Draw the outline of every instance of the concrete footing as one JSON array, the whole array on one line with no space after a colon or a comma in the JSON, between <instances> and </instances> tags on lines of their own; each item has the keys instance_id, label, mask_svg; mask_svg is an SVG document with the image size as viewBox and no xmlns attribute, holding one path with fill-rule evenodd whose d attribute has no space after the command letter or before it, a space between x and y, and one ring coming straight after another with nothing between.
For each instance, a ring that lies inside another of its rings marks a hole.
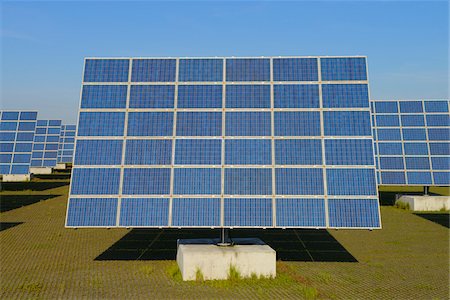
<instances>
[{"instance_id":1,"label":"concrete footing","mask_svg":"<svg viewBox=\"0 0 450 300\"><path fill-rule=\"evenodd\" d=\"M27 182L31 180L31 175L29 174L9 174L5 175L2 175L2 181L5 182Z\"/></svg>"},{"instance_id":2,"label":"concrete footing","mask_svg":"<svg viewBox=\"0 0 450 300\"><path fill-rule=\"evenodd\" d=\"M38 175L49 174L53 173L52 172L52 168L48 167L30 167L30 173Z\"/></svg>"},{"instance_id":3,"label":"concrete footing","mask_svg":"<svg viewBox=\"0 0 450 300\"><path fill-rule=\"evenodd\" d=\"M64 163L57 163L57 165L53 168L56 170L66 170L66 164Z\"/></svg>"},{"instance_id":4,"label":"concrete footing","mask_svg":"<svg viewBox=\"0 0 450 300\"><path fill-rule=\"evenodd\" d=\"M450 208L450 196L431 196L409 195L402 195L397 201L409 204L409 208L414 211L438 211L442 209L449 210Z\"/></svg>"},{"instance_id":5,"label":"concrete footing","mask_svg":"<svg viewBox=\"0 0 450 300\"><path fill-rule=\"evenodd\" d=\"M199 275L205 280L224 280L229 278L230 268L234 268L240 275L243 278L254 276L269 277L275 278L276 274L276 253L272 248L265 244L259 239L233 239L234 246L223 247L215 245L219 240L207 239L195 240L178 240L177 263L179 267L184 281L196 280Z\"/></svg>"}]
</instances>

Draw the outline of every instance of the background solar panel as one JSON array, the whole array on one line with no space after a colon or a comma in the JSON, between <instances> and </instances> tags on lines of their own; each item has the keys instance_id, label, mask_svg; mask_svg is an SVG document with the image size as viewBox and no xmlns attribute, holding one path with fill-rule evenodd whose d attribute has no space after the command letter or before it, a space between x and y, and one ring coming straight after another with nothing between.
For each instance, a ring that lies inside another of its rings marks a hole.
<instances>
[{"instance_id":1,"label":"background solar panel","mask_svg":"<svg viewBox=\"0 0 450 300\"><path fill-rule=\"evenodd\" d=\"M57 160L58 163L73 163L73 156L75 140L76 129L76 125L62 125L61 128L59 142Z\"/></svg>"},{"instance_id":2,"label":"background solar panel","mask_svg":"<svg viewBox=\"0 0 450 300\"><path fill-rule=\"evenodd\" d=\"M66 225L70 227L86 226L151 227L338 227L379 228L380 224L377 196L365 57L297 57L251 58L192 58L86 59L73 175ZM384 150L394 152L396 145ZM441 110L439 104L429 109ZM443 152L441 148L435 146L434 151ZM434 164L442 166L443 162L436 160ZM439 118L434 123L443 123Z\"/></svg>"},{"instance_id":3,"label":"background solar panel","mask_svg":"<svg viewBox=\"0 0 450 300\"><path fill-rule=\"evenodd\" d=\"M30 174L29 170L31 159L33 146L33 142L36 126L37 112L21 111L0 111L0 174L4 175L13 174Z\"/></svg>"},{"instance_id":4,"label":"background solar panel","mask_svg":"<svg viewBox=\"0 0 450 300\"><path fill-rule=\"evenodd\" d=\"M374 100L373 120L376 133L375 137L377 153L376 158L378 162L380 175L380 185L450 185L449 167L450 157L450 125L449 100L392 100L386 101Z\"/></svg>"},{"instance_id":5,"label":"background solar panel","mask_svg":"<svg viewBox=\"0 0 450 300\"><path fill-rule=\"evenodd\" d=\"M36 130L34 137L33 150L31 163L31 167L55 167L57 163L61 128L61 120L37 120Z\"/></svg>"}]
</instances>

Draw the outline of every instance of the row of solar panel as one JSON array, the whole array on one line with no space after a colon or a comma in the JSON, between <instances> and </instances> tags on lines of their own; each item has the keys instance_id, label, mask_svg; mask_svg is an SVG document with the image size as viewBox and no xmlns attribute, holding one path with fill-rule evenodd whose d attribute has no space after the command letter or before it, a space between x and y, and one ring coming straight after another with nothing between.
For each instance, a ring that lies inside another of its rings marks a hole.
<instances>
[{"instance_id":1,"label":"row of solar panel","mask_svg":"<svg viewBox=\"0 0 450 300\"><path fill-rule=\"evenodd\" d=\"M450 141L450 132L449 128L386 128L380 128L376 130L376 139L379 141Z\"/></svg>"},{"instance_id":2,"label":"row of solar panel","mask_svg":"<svg viewBox=\"0 0 450 300\"><path fill-rule=\"evenodd\" d=\"M329 218L329 227L379 227L380 223L376 199L328 199L326 208L324 199L299 199L275 198L275 226L282 227L326 227L326 213ZM67 219L67 226L102 226L145 227L169 226L169 198L122 198L120 204L120 212L119 221L117 225L117 216L119 203L117 198L70 198ZM273 200L265 198L258 199L246 198L224 198L223 226L238 227L270 227L274 225ZM221 226L221 199L209 198L174 198L172 201L171 226L206 227ZM254 211L259 213L248 213Z\"/></svg>"},{"instance_id":3,"label":"row of solar panel","mask_svg":"<svg viewBox=\"0 0 450 300\"><path fill-rule=\"evenodd\" d=\"M80 165L172 165L172 140L144 140L135 139L126 141L124 163L122 163L123 140L77 140L77 150L74 163ZM325 139L325 157L327 165L374 165L371 139ZM314 140L302 139L277 139L274 141L275 161L276 165L322 165L322 142L319 138ZM224 162L228 165L241 165L245 164L272 165L272 141L268 139L226 139L224 147ZM222 156L222 139L177 139L175 145L175 164L180 165L221 165Z\"/></svg>"},{"instance_id":4,"label":"row of solar panel","mask_svg":"<svg viewBox=\"0 0 450 300\"><path fill-rule=\"evenodd\" d=\"M271 85L258 85L178 85L177 108L223 108L223 90L225 90L225 108L271 108ZM319 84L301 84L286 84L280 85L276 84L273 86L274 102L274 108L319 108ZM368 89L367 84L321 84L323 108L359 107L364 108L368 106ZM127 101L128 85L83 85L81 108L127 108ZM175 85L130 85L129 108L174 108L175 92Z\"/></svg>"},{"instance_id":5,"label":"row of solar panel","mask_svg":"<svg viewBox=\"0 0 450 300\"><path fill-rule=\"evenodd\" d=\"M388 185L407 185L405 184L414 185L439 185L448 186L450 183L450 173L447 168L445 172L434 171L434 172L427 171L423 172L415 171L385 171L383 170L379 171L380 176L379 180L379 184Z\"/></svg>"},{"instance_id":6,"label":"row of solar panel","mask_svg":"<svg viewBox=\"0 0 450 300\"><path fill-rule=\"evenodd\" d=\"M329 136L371 136L370 111L327 111L323 113L324 125L324 135ZM320 112L274 112L274 136L321 136ZM225 117L225 136L271 136L271 112L226 112ZM176 136L222 136L222 112L178 112L176 116ZM127 136L173 136L173 125L174 112L128 112ZM125 112L80 112L79 121L78 136L124 136Z\"/></svg>"},{"instance_id":7,"label":"row of solar panel","mask_svg":"<svg viewBox=\"0 0 450 300\"><path fill-rule=\"evenodd\" d=\"M449 112L448 100L427 100L421 101L422 100L417 100L413 101L372 101L372 112L376 114L395 113L420 113L424 112L430 113Z\"/></svg>"},{"instance_id":8,"label":"row of solar panel","mask_svg":"<svg viewBox=\"0 0 450 300\"><path fill-rule=\"evenodd\" d=\"M57 160L58 163L72 163L73 161L73 155L75 139L76 127L75 125L62 125L61 128L61 132L59 142Z\"/></svg>"},{"instance_id":9,"label":"row of solar panel","mask_svg":"<svg viewBox=\"0 0 450 300\"><path fill-rule=\"evenodd\" d=\"M277 195L324 195L323 168L275 168L275 187ZM71 190L71 195L118 195L120 191L121 168L75 168L73 172ZM175 168L173 173L173 195L220 195L222 181L221 168ZM224 168L224 195L272 195L272 168ZM125 195L170 195L171 168L123 168L123 183L121 193ZM361 169L327 168L326 173L328 195L376 195L375 174L374 169Z\"/></svg>"},{"instance_id":10,"label":"row of solar panel","mask_svg":"<svg viewBox=\"0 0 450 300\"><path fill-rule=\"evenodd\" d=\"M179 65L178 78L176 78L177 72L177 59L86 59L85 63L84 82L128 82L129 76L130 63L132 60L131 82L173 82L177 80L181 82L221 82L225 80L233 82L246 81L271 81L271 58L225 58L226 70L225 78L223 73L224 59L179 59ZM273 58L273 81L319 81L319 60L315 58ZM320 58L321 79L325 81L342 80L367 80L366 61L364 57L350 57L345 58Z\"/></svg>"},{"instance_id":11,"label":"row of solar panel","mask_svg":"<svg viewBox=\"0 0 450 300\"><path fill-rule=\"evenodd\" d=\"M428 156L422 157L413 156L413 157L394 156L384 157L379 157L380 167L383 170L401 170L405 169L410 170L431 170L429 169L438 170L450 170L450 156L433 156L429 158ZM431 158L431 164L429 163Z\"/></svg>"},{"instance_id":12,"label":"row of solar panel","mask_svg":"<svg viewBox=\"0 0 450 300\"><path fill-rule=\"evenodd\" d=\"M376 127L426 127L440 127L444 126L449 127L450 125L450 118L449 114L428 114L425 116L424 114L416 115L417 114L400 115L400 119L398 114L396 115L377 115L375 119L376 123Z\"/></svg>"},{"instance_id":13,"label":"row of solar panel","mask_svg":"<svg viewBox=\"0 0 450 300\"><path fill-rule=\"evenodd\" d=\"M34 138L33 149L30 166L33 167L52 167L56 166L61 127L61 120L38 120L36 125L36 129Z\"/></svg>"},{"instance_id":14,"label":"row of solar panel","mask_svg":"<svg viewBox=\"0 0 450 300\"><path fill-rule=\"evenodd\" d=\"M379 146L375 147L375 151L377 151L380 156L404 155L408 156L425 155L450 155L450 142L428 142L430 143L422 142L380 142L376 144Z\"/></svg>"}]
</instances>

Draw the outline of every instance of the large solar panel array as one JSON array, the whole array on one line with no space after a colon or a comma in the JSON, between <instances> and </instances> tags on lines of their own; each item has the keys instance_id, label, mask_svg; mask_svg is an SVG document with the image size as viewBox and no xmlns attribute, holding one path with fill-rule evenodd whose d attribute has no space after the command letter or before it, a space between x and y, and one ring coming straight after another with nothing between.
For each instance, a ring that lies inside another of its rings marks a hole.
<instances>
[{"instance_id":1,"label":"large solar panel array","mask_svg":"<svg viewBox=\"0 0 450 300\"><path fill-rule=\"evenodd\" d=\"M372 104L374 133L376 155L379 171L378 182L382 185L414 185L433 186L450 185L450 123L449 100L396 100L386 101L374 100Z\"/></svg>"},{"instance_id":2,"label":"large solar panel array","mask_svg":"<svg viewBox=\"0 0 450 300\"><path fill-rule=\"evenodd\" d=\"M56 166L57 162L58 147L60 135L61 125L61 120L37 120L36 130L34 138L33 150L32 154L31 167L52 167Z\"/></svg>"},{"instance_id":3,"label":"large solar panel array","mask_svg":"<svg viewBox=\"0 0 450 300\"><path fill-rule=\"evenodd\" d=\"M13 174L29 174L30 163L37 116L37 112L33 111L0 111L0 174L4 175Z\"/></svg>"},{"instance_id":4,"label":"large solar panel array","mask_svg":"<svg viewBox=\"0 0 450 300\"><path fill-rule=\"evenodd\" d=\"M136 58L85 59L84 74L66 226L71 227L306 227L321 228L380 228L380 221L371 130L366 57L263 57L259 58L164 58L158 59Z\"/></svg>"},{"instance_id":5,"label":"large solar panel array","mask_svg":"<svg viewBox=\"0 0 450 300\"><path fill-rule=\"evenodd\" d=\"M76 125L62 125L60 134L58 150L57 161L59 163L72 163L73 159L73 152L75 141Z\"/></svg>"}]
</instances>

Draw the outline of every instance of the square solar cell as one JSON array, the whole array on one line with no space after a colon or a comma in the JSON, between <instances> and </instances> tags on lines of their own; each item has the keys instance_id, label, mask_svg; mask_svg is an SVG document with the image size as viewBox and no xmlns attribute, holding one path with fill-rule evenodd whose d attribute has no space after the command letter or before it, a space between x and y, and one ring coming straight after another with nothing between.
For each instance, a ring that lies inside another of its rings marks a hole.
<instances>
[{"instance_id":1,"label":"square solar cell","mask_svg":"<svg viewBox=\"0 0 450 300\"><path fill-rule=\"evenodd\" d=\"M447 128L428 128L428 139L431 141L449 141L450 139L450 130Z\"/></svg>"},{"instance_id":2,"label":"square solar cell","mask_svg":"<svg viewBox=\"0 0 450 300\"><path fill-rule=\"evenodd\" d=\"M171 168L125 168L123 178L123 189L122 193L125 195L166 195L170 194L170 178Z\"/></svg>"},{"instance_id":3,"label":"square solar cell","mask_svg":"<svg viewBox=\"0 0 450 300\"><path fill-rule=\"evenodd\" d=\"M406 184L406 181L405 172L389 171L382 171L381 174L381 184L400 184L398 185Z\"/></svg>"},{"instance_id":4,"label":"square solar cell","mask_svg":"<svg viewBox=\"0 0 450 300\"><path fill-rule=\"evenodd\" d=\"M449 112L449 107L447 99L442 101L424 101L425 111L428 112Z\"/></svg>"},{"instance_id":5,"label":"square solar cell","mask_svg":"<svg viewBox=\"0 0 450 300\"><path fill-rule=\"evenodd\" d=\"M422 115L403 115L402 114L401 119L402 126L407 127L421 127L425 126L424 116Z\"/></svg>"},{"instance_id":6,"label":"square solar cell","mask_svg":"<svg viewBox=\"0 0 450 300\"><path fill-rule=\"evenodd\" d=\"M225 168L225 189L224 193L227 195L272 195L272 170L267 168L259 168L261 169L253 168L235 168L237 169Z\"/></svg>"},{"instance_id":7,"label":"square solar cell","mask_svg":"<svg viewBox=\"0 0 450 300\"><path fill-rule=\"evenodd\" d=\"M270 90L270 85L226 85L226 108L270 108L270 101L271 97Z\"/></svg>"},{"instance_id":8,"label":"square solar cell","mask_svg":"<svg viewBox=\"0 0 450 300\"><path fill-rule=\"evenodd\" d=\"M318 64L316 58L273 58L273 77L274 81L318 81Z\"/></svg>"},{"instance_id":9,"label":"square solar cell","mask_svg":"<svg viewBox=\"0 0 450 300\"><path fill-rule=\"evenodd\" d=\"M449 186L450 184L450 172L446 171L448 172L433 172L433 174L434 184L439 185L444 185Z\"/></svg>"},{"instance_id":10,"label":"square solar cell","mask_svg":"<svg viewBox=\"0 0 450 300\"><path fill-rule=\"evenodd\" d=\"M203 227L220 226L220 198L174 198L173 201L172 226L199 227Z\"/></svg>"},{"instance_id":11,"label":"square solar cell","mask_svg":"<svg viewBox=\"0 0 450 300\"><path fill-rule=\"evenodd\" d=\"M423 111L422 101L399 101L400 107L400 112L403 113L422 113Z\"/></svg>"},{"instance_id":12,"label":"square solar cell","mask_svg":"<svg viewBox=\"0 0 450 300\"><path fill-rule=\"evenodd\" d=\"M379 144L378 142L379 155L402 155L403 153L402 147L402 143L388 142L380 142Z\"/></svg>"},{"instance_id":13,"label":"square solar cell","mask_svg":"<svg viewBox=\"0 0 450 300\"><path fill-rule=\"evenodd\" d=\"M379 158L380 164L380 168L384 170L391 170L404 169L403 157L386 157L380 156Z\"/></svg>"},{"instance_id":14,"label":"square solar cell","mask_svg":"<svg viewBox=\"0 0 450 300\"><path fill-rule=\"evenodd\" d=\"M396 129L387 128L385 129L378 129L377 131L377 135L378 141L402 141L402 135L400 129L394 128Z\"/></svg>"},{"instance_id":15,"label":"square solar cell","mask_svg":"<svg viewBox=\"0 0 450 300\"><path fill-rule=\"evenodd\" d=\"M308 84L275 84L274 87L274 108L320 108L319 97L319 86L316 84L312 85Z\"/></svg>"},{"instance_id":16,"label":"square solar cell","mask_svg":"<svg viewBox=\"0 0 450 300\"><path fill-rule=\"evenodd\" d=\"M179 195L221 195L221 168L176 168L174 171L174 194Z\"/></svg>"},{"instance_id":17,"label":"square solar cell","mask_svg":"<svg viewBox=\"0 0 450 300\"><path fill-rule=\"evenodd\" d=\"M429 143L430 151L431 155L450 155L450 142L442 142L438 143Z\"/></svg>"},{"instance_id":18,"label":"square solar cell","mask_svg":"<svg viewBox=\"0 0 450 300\"><path fill-rule=\"evenodd\" d=\"M175 90L175 85L131 85L130 92L129 108L174 108ZM126 100L126 94L125 97Z\"/></svg>"},{"instance_id":19,"label":"square solar cell","mask_svg":"<svg viewBox=\"0 0 450 300\"><path fill-rule=\"evenodd\" d=\"M446 156L448 157L433 157L431 158L432 164L432 169L435 170L450 170L450 156Z\"/></svg>"},{"instance_id":20,"label":"square solar cell","mask_svg":"<svg viewBox=\"0 0 450 300\"><path fill-rule=\"evenodd\" d=\"M223 79L223 59L180 59L179 64L179 82L221 82Z\"/></svg>"},{"instance_id":21,"label":"square solar cell","mask_svg":"<svg viewBox=\"0 0 450 300\"><path fill-rule=\"evenodd\" d=\"M378 102L375 102L375 111L377 114L382 113L398 113L398 104L396 101L392 101L380 102L376 101Z\"/></svg>"},{"instance_id":22,"label":"square solar cell","mask_svg":"<svg viewBox=\"0 0 450 300\"><path fill-rule=\"evenodd\" d=\"M262 199L254 198L224 198L224 226L231 226L254 227L261 227L272 226L272 199L268 198L260 198ZM256 214L251 212L259 212Z\"/></svg>"},{"instance_id":23,"label":"square solar cell","mask_svg":"<svg viewBox=\"0 0 450 300\"><path fill-rule=\"evenodd\" d=\"M367 80L366 61L365 57L351 57L347 58L320 58L322 75L322 80L326 81L339 80Z\"/></svg>"},{"instance_id":24,"label":"square solar cell","mask_svg":"<svg viewBox=\"0 0 450 300\"><path fill-rule=\"evenodd\" d=\"M130 112L128 115L128 126L127 135L130 136L161 136L161 137L173 135L173 114L168 112Z\"/></svg>"},{"instance_id":25,"label":"square solar cell","mask_svg":"<svg viewBox=\"0 0 450 300\"><path fill-rule=\"evenodd\" d=\"M288 227L326 227L325 210L325 203L324 199L298 199L276 198L276 213L277 226Z\"/></svg>"},{"instance_id":26,"label":"square solar cell","mask_svg":"<svg viewBox=\"0 0 450 300\"><path fill-rule=\"evenodd\" d=\"M174 82L176 79L176 59L133 59L131 79L132 82Z\"/></svg>"},{"instance_id":27,"label":"square solar cell","mask_svg":"<svg viewBox=\"0 0 450 300\"><path fill-rule=\"evenodd\" d=\"M274 118L275 134L277 136L320 136L320 112L275 112Z\"/></svg>"},{"instance_id":28,"label":"square solar cell","mask_svg":"<svg viewBox=\"0 0 450 300\"><path fill-rule=\"evenodd\" d=\"M227 58L226 61L226 80L231 82L250 81L270 81L270 59L242 58Z\"/></svg>"},{"instance_id":29,"label":"square solar cell","mask_svg":"<svg viewBox=\"0 0 450 300\"><path fill-rule=\"evenodd\" d=\"M222 108L222 93L223 89L222 85L180 85L178 88L178 93L177 108Z\"/></svg>"},{"instance_id":30,"label":"square solar cell","mask_svg":"<svg viewBox=\"0 0 450 300\"><path fill-rule=\"evenodd\" d=\"M129 64L129 59L85 59L84 82L128 82Z\"/></svg>"},{"instance_id":31,"label":"square solar cell","mask_svg":"<svg viewBox=\"0 0 450 300\"><path fill-rule=\"evenodd\" d=\"M403 139L405 141L424 141L427 139L426 136L426 132L424 128L404 128L402 129Z\"/></svg>"},{"instance_id":32,"label":"square solar cell","mask_svg":"<svg viewBox=\"0 0 450 300\"><path fill-rule=\"evenodd\" d=\"M381 226L378 208L378 203L377 199L328 199L328 207L330 227L362 227L366 228L368 227L377 228Z\"/></svg>"},{"instance_id":33,"label":"square solar cell","mask_svg":"<svg viewBox=\"0 0 450 300\"><path fill-rule=\"evenodd\" d=\"M172 140L144 140L136 139L130 140L130 139L126 141L125 162L126 165L171 165L172 149Z\"/></svg>"},{"instance_id":34,"label":"square solar cell","mask_svg":"<svg viewBox=\"0 0 450 300\"><path fill-rule=\"evenodd\" d=\"M328 189L328 195L372 195L376 196L377 194L375 175L375 169L327 169L326 173L327 177Z\"/></svg>"},{"instance_id":35,"label":"square solar cell","mask_svg":"<svg viewBox=\"0 0 450 300\"><path fill-rule=\"evenodd\" d=\"M365 108L368 106L369 100L368 92L368 88L367 84L323 84L322 88L323 108L343 108L348 107L357 108L355 107Z\"/></svg>"},{"instance_id":36,"label":"square solar cell","mask_svg":"<svg viewBox=\"0 0 450 300\"><path fill-rule=\"evenodd\" d=\"M82 91L81 108L126 108L127 92L127 86L123 85L84 85Z\"/></svg>"},{"instance_id":37,"label":"square solar cell","mask_svg":"<svg viewBox=\"0 0 450 300\"><path fill-rule=\"evenodd\" d=\"M428 147L427 143L408 142L403 144L404 145L404 149L405 155L428 155Z\"/></svg>"},{"instance_id":38,"label":"square solar cell","mask_svg":"<svg viewBox=\"0 0 450 300\"><path fill-rule=\"evenodd\" d=\"M310 140L304 139L276 139L275 142L275 159L277 165L322 165L322 144L321 140L317 139Z\"/></svg>"},{"instance_id":39,"label":"square solar cell","mask_svg":"<svg viewBox=\"0 0 450 300\"><path fill-rule=\"evenodd\" d=\"M448 114L436 114L432 115L428 115L426 116L427 126L431 127L433 126L442 127L444 126L449 127L450 125L450 115Z\"/></svg>"},{"instance_id":40,"label":"square solar cell","mask_svg":"<svg viewBox=\"0 0 450 300\"><path fill-rule=\"evenodd\" d=\"M400 126L400 124L399 117L396 115L377 115L376 118L376 126L379 127L391 127Z\"/></svg>"},{"instance_id":41,"label":"square solar cell","mask_svg":"<svg viewBox=\"0 0 450 300\"><path fill-rule=\"evenodd\" d=\"M323 178L323 172L321 168L313 168L309 169L303 168L278 168L275 170L276 178L276 193L280 195L321 195L324 193Z\"/></svg>"},{"instance_id":42,"label":"square solar cell","mask_svg":"<svg viewBox=\"0 0 450 300\"><path fill-rule=\"evenodd\" d=\"M371 136L370 113L365 111L326 111L323 113L324 123L324 127L325 135L330 136Z\"/></svg>"},{"instance_id":43,"label":"square solar cell","mask_svg":"<svg viewBox=\"0 0 450 300\"><path fill-rule=\"evenodd\" d=\"M119 190L120 174L120 168L75 168L72 170L71 185L71 195L109 195L118 194Z\"/></svg>"},{"instance_id":44,"label":"square solar cell","mask_svg":"<svg viewBox=\"0 0 450 300\"><path fill-rule=\"evenodd\" d=\"M432 181L431 172L407 172L407 176L408 184L413 185L431 185L432 183Z\"/></svg>"},{"instance_id":45,"label":"square solar cell","mask_svg":"<svg viewBox=\"0 0 450 300\"><path fill-rule=\"evenodd\" d=\"M120 219L120 226L131 227L145 227L164 226L168 226L169 206L169 198L124 198L121 200Z\"/></svg>"},{"instance_id":46,"label":"square solar cell","mask_svg":"<svg viewBox=\"0 0 450 300\"><path fill-rule=\"evenodd\" d=\"M269 112L228 112L225 114L226 118L226 136L271 136L271 117Z\"/></svg>"},{"instance_id":47,"label":"square solar cell","mask_svg":"<svg viewBox=\"0 0 450 300\"><path fill-rule=\"evenodd\" d=\"M68 206L67 226L76 227L90 226L95 227L101 226L108 227L117 225L116 224L117 206L118 198L70 198Z\"/></svg>"},{"instance_id":48,"label":"square solar cell","mask_svg":"<svg viewBox=\"0 0 450 300\"><path fill-rule=\"evenodd\" d=\"M232 165L243 165L247 164L260 165L272 165L271 152L271 140L266 140L260 139L256 140L252 139L229 139L225 141L225 164Z\"/></svg>"},{"instance_id":49,"label":"square solar cell","mask_svg":"<svg viewBox=\"0 0 450 300\"><path fill-rule=\"evenodd\" d=\"M121 165L122 161L122 154L123 140L77 140L77 151L75 157L75 164L80 165Z\"/></svg>"},{"instance_id":50,"label":"square solar cell","mask_svg":"<svg viewBox=\"0 0 450 300\"><path fill-rule=\"evenodd\" d=\"M124 127L125 113L121 112L80 112L79 116L78 131L78 136L123 136L124 131Z\"/></svg>"},{"instance_id":51,"label":"square solar cell","mask_svg":"<svg viewBox=\"0 0 450 300\"><path fill-rule=\"evenodd\" d=\"M177 139L175 146L175 164L182 165L221 165L221 155L222 141L218 139L217 140L209 139Z\"/></svg>"},{"instance_id":52,"label":"square solar cell","mask_svg":"<svg viewBox=\"0 0 450 300\"><path fill-rule=\"evenodd\" d=\"M177 115L177 123L176 132L177 136L222 136L222 113L218 112L178 112Z\"/></svg>"},{"instance_id":53,"label":"square solar cell","mask_svg":"<svg viewBox=\"0 0 450 300\"><path fill-rule=\"evenodd\" d=\"M429 158L427 157L406 157L405 159L406 165L406 169L409 170L428 170L430 169L430 165Z\"/></svg>"},{"instance_id":54,"label":"square solar cell","mask_svg":"<svg viewBox=\"0 0 450 300\"><path fill-rule=\"evenodd\" d=\"M373 141L370 139L325 139L325 149L326 165L373 165L374 161L373 156Z\"/></svg>"}]
</instances>

